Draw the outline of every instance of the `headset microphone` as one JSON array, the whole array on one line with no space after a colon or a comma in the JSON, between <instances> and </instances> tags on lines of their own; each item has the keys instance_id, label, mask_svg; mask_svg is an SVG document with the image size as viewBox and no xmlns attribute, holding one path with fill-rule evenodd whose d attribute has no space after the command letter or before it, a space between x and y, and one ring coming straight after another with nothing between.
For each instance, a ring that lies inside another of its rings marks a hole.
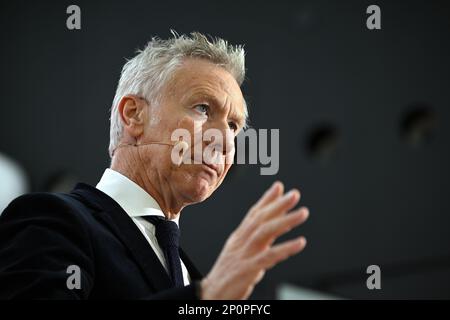
<instances>
[{"instance_id":1,"label":"headset microphone","mask_svg":"<svg viewBox=\"0 0 450 320\"><path fill-rule=\"evenodd\" d=\"M183 141L171 142L172 143L164 142L155 141L151 142L148 142L140 144L134 143L136 144L130 144L122 143L124 144L119 144L116 149L121 147L130 146L138 147L148 145L154 144L171 146L179 152L175 154L175 158L174 160L174 155L172 152L172 161L178 166L180 166L183 160L184 155L185 155L189 148L189 146L187 142Z\"/></svg>"}]
</instances>

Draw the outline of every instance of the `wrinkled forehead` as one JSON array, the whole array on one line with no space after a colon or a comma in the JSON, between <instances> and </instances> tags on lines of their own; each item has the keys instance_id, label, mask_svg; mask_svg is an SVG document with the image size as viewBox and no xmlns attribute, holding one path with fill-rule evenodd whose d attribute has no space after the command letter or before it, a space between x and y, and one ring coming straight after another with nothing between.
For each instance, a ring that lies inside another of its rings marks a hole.
<instances>
[{"instance_id":1,"label":"wrinkled forehead","mask_svg":"<svg viewBox=\"0 0 450 320\"><path fill-rule=\"evenodd\" d=\"M167 88L166 92L179 101L185 101L195 96L206 99L208 98L215 99L222 105L228 104L245 118L245 107L244 98L241 90L238 84L232 75L223 68L205 60L197 59L190 59L185 61L173 74Z\"/></svg>"}]
</instances>

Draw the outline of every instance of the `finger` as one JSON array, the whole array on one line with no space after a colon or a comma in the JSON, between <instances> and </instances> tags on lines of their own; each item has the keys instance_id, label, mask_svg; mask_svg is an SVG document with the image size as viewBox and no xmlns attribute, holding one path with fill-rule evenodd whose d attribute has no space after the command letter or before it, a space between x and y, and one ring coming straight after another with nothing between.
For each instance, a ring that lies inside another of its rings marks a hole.
<instances>
[{"instance_id":1,"label":"finger","mask_svg":"<svg viewBox=\"0 0 450 320\"><path fill-rule=\"evenodd\" d=\"M298 190L294 189L280 197L273 202L269 204L265 207L255 211L251 210L250 212L240 225L240 233L245 235L247 237L254 233L257 228L263 223L267 220L285 213L296 205L299 200L300 196Z\"/></svg>"},{"instance_id":2,"label":"finger","mask_svg":"<svg viewBox=\"0 0 450 320\"><path fill-rule=\"evenodd\" d=\"M266 190L259 200L250 208L247 215L242 222L245 224L250 223L258 213L261 208L274 201L283 195L284 189L284 184L279 181L275 181L270 188Z\"/></svg>"},{"instance_id":3,"label":"finger","mask_svg":"<svg viewBox=\"0 0 450 320\"><path fill-rule=\"evenodd\" d=\"M262 197L259 199L255 205L253 205L249 212L249 216L251 216L255 214L259 209L263 207L277 199L283 194L284 190L284 185L279 181L275 181L272 185L268 190L266 190Z\"/></svg>"},{"instance_id":4,"label":"finger","mask_svg":"<svg viewBox=\"0 0 450 320\"><path fill-rule=\"evenodd\" d=\"M256 222L264 222L284 214L295 206L299 202L300 198L300 193L297 189L293 189L287 193L259 211Z\"/></svg>"},{"instance_id":5,"label":"finger","mask_svg":"<svg viewBox=\"0 0 450 320\"><path fill-rule=\"evenodd\" d=\"M254 286L252 285L250 286L249 286L241 298L238 299L243 300L249 299L247 298L250 296L254 289Z\"/></svg>"},{"instance_id":6,"label":"finger","mask_svg":"<svg viewBox=\"0 0 450 320\"><path fill-rule=\"evenodd\" d=\"M303 207L289 214L279 217L268 222L260 226L254 234L252 241L250 241L250 245L258 247L272 244L278 237L288 232L293 228L301 224L306 221L309 215L309 210L305 207Z\"/></svg>"},{"instance_id":7,"label":"finger","mask_svg":"<svg viewBox=\"0 0 450 320\"><path fill-rule=\"evenodd\" d=\"M260 273L259 271L257 275L254 283L256 284L260 282L261 281L265 274L265 270L264 269L260 271Z\"/></svg>"},{"instance_id":8,"label":"finger","mask_svg":"<svg viewBox=\"0 0 450 320\"><path fill-rule=\"evenodd\" d=\"M300 194L298 190L294 189L292 190L260 210L252 211L243 221L240 228L242 233L248 236L254 233L257 228L263 223L268 220L281 215L285 213L292 208L297 204L300 198Z\"/></svg>"},{"instance_id":9,"label":"finger","mask_svg":"<svg viewBox=\"0 0 450 320\"><path fill-rule=\"evenodd\" d=\"M306 240L302 235L301 237L288 241L282 243L274 246L257 256L256 263L260 268L269 269L293 255L294 255L300 252L305 248L306 244Z\"/></svg>"}]
</instances>

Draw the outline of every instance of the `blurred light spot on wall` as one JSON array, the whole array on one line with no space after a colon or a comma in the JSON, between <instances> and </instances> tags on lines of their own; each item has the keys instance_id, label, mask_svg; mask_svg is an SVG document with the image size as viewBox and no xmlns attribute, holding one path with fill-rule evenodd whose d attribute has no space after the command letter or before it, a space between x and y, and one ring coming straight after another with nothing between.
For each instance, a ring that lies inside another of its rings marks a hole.
<instances>
[{"instance_id":1,"label":"blurred light spot on wall","mask_svg":"<svg viewBox=\"0 0 450 320\"><path fill-rule=\"evenodd\" d=\"M0 215L10 202L17 197L27 192L29 187L28 183L28 179L25 172L19 164L7 156L0 153Z\"/></svg>"}]
</instances>

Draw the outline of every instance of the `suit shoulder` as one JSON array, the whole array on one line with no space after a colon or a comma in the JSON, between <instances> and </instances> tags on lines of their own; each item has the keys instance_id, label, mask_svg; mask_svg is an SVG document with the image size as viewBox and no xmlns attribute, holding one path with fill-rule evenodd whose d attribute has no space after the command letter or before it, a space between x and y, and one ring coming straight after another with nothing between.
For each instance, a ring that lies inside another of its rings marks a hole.
<instances>
[{"instance_id":1,"label":"suit shoulder","mask_svg":"<svg viewBox=\"0 0 450 320\"><path fill-rule=\"evenodd\" d=\"M20 219L31 219L41 217L54 218L52 219L76 220L80 222L85 221L88 216L89 209L85 206L72 195L70 194L56 193L41 192L37 193L31 193L20 196L12 201L5 209L0 217L0 221L4 221Z\"/></svg>"}]
</instances>

